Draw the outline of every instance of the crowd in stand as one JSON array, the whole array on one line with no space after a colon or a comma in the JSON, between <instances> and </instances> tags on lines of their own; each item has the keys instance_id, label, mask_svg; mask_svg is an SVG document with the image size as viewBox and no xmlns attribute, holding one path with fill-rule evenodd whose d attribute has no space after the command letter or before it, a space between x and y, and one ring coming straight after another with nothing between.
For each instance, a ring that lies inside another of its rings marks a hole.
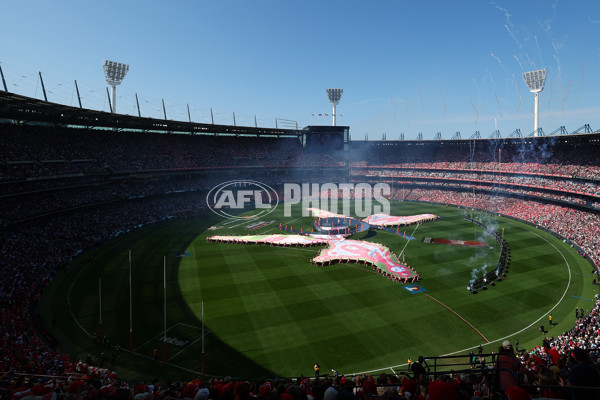
<instances>
[{"instance_id":1,"label":"crowd in stand","mask_svg":"<svg viewBox=\"0 0 600 400\"><path fill-rule=\"evenodd\" d=\"M111 178L115 171L181 170L201 168L322 165L340 167L343 163L336 156L303 152L298 141L290 139L266 139L125 133L38 127L34 129L13 126L0 130L0 205L0 220L5 227L0 230L0 254L3 270L0 280L0 371L51 375L72 373L71 381L27 382L0 380L0 397L36 400L49 392L70 400L132 398L139 400L158 398L186 398L201 400L264 398L268 400L326 400L364 398L368 395L399 395L427 393L432 400L438 384L448 398L473 398L477 392L483 396L490 383L478 375L451 376L436 384L419 381L419 377L403 378L395 375L324 378L318 380L242 382L223 380L154 383L140 386L132 386L120 381L107 369L76 360L47 347L32 322L30 307L39 297L45 285L77 255L122 232L160 221L191 209L202 211L206 189L223 179L221 175L159 179ZM578 149L577 157L567 148L555 152L551 161L517 162L524 152L504 150L502 163L487 161L469 146L449 155L433 148L419 156L406 156L410 162L399 164L393 150L365 152L367 161L355 156L354 167L387 166L394 177L455 178L540 186L598 194L598 183L579 179L600 179L600 166L593 149ZM521 219L555 232L576 244L600 267L600 216L596 213L543 202L453 190L448 184L443 188L396 188L392 196L396 199L434 202L487 210ZM521 362L535 371L540 382L550 382L552 377L543 375L554 364L559 368L555 380L571 368L570 353L577 347L597 349L600 344L600 318L597 303L592 310L580 315L576 326L564 335L546 340L547 345L522 354ZM12 225L5 223L65 210L70 212ZM296 175L290 170L289 175L265 176L271 184L285 182ZM543 198L566 198L540 191L527 191ZM235 177L252 177L255 172L242 169ZM495 171L532 174L526 176L498 175ZM558 365L549 352L553 348L562 356ZM578 178L558 180L543 176L548 174ZM320 175L305 175L300 168L297 176L307 179ZM525 193L513 187L501 189L519 194ZM325 182L340 175L334 172L332 176L320 176ZM446 169L458 172L424 171ZM566 160L579 160L577 166Z\"/></svg>"},{"instance_id":2,"label":"crowd in stand","mask_svg":"<svg viewBox=\"0 0 600 400\"><path fill-rule=\"evenodd\" d=\"M477 192L486 191L501 194L506 194L514 196L512 197L539 199L540 201L553 200L574 204L583 205L594 208L600 208L600 202L593 202L582 197L573 195L566 193L562 194L558 192L549 192L527 188L526 189L510 186L501 186L499 185L491 187L487 185L481 185L477 182L461 183L452 183L441 181L428 181L416 186L414 181L404 180L400 180L388 181L382 181L403 189L393 190L400 193L397 199L404 199L401 193L408 193L411 188L425 185L429 187L439 187L461 189L472 192L474 188Z\"/></svg>"},{"instance_id":3,"label":"crowd in stand","mask_svg":"<svg viewBox=\"0 0 600 400\"><path fill-rule=\"evenodd\" d=\"M524 399L536 398L553 399L597 399L600 392L600 372L594 364L599 356L597 351L586 351L574 346L561 349L555 345L559 339L547 338L542 345L528 352L518 348L516 352L510 341L503 341L497 352L483 354L480 348L478 357L472 351L467 359L472 368L458 368L459 372L439 373L433 375L426 359L421 356L414 363L409 359L408 368L375 376L367 374L345 376L332 369L332 375L308 377L241 380L228 377L170 381L151 380L139 382L126 382L105 368L97 367L81 362L72 362L65 357L56 357L54 363L61 375L57 377L0 379L0 398L20 400L56 400L60 399L79 400L152 400L156 399L213 400L352 400L385 399L439 400ZM491 362L486 363L485 356L491 356Z\"/></svg>"},{"instance_id":4,"label":"crowd in stand","mask_svg":"<svg viewBox=\"0 0 600 400\"><path fill-rule=\"evenodd\" d=\"M592 137L571 138L566 140L554 137L549 138L506 140L469 140L453 142L429 142L424 147L420 142L417 148L414 143L406 144L402 142L357 142L355 149L356 156L351 161L351 167L365 167L370 166L420 169L424 168L468 170L516 173L520 174L527 173L538 175L554 175L592 179L600 179L600 167L597 161L599 143Z\"/></svg>"},{"instance_id":5,"label":"crowd in stand","mask_svg":"<svg viewBox=\"0 0 600 400\"><path fill-rule=\"evenodd\" d=\"M547 175L566 178L600 179L600 166L594 165L584 165L586 166L567 164L548 164L525 162L520 163L514 162L471 162L467 161L453 162L434 162L378 164L372 163L364 160L351 163L351 167L364 169L371 167L418 170L422 169L433 170L439 170L474 171L479 172L517 174L540 176Z\"/></svg>"},{"instance_id":6,"label":"crowd in stand","mask_svg":"<svg viewBox=\"0 0 600 400\"><path fill-rule=\"evenodd\" d=\"M0 371L10 371L47 374L57 373L57 362L65 361L62 354L49 351L36 334L29 308L39 297L44 286L51 281L57 272L68 265L74 256L101 243L119 233L128 231L142 224L146 225L158 222L187 210L203 209L204 196L192 192L176 196L149 198L126 202L112 203L90 209L78 210L58 217L24 223L0 231L0 258L2 262L3 273L0 277Z\"/></svg>"},{"instance_id":7,"label":"crowd in stand","mask_svg":"<svg viewBox=\"0 0 600 400\"><path fill-rule=\"evenodd\" d=\"M66 175L91 174L105 174L111 171L136 171L210 169L228 167L303 166L338 166L342 163L328 154L319 153L315 154L302 148L299 140L294 138L253 138L243 137L148 133L132 132L127 133L105 130L100 131L85 129L38 127L30 128L3 124L0 133L0 147L2 151L0 162L0 182L9 180Z\"/></svg>"},{"instance_id":8,"label":"crowd in stand","mask_svg":"<svg viewBox=\"0 0 600 400\"><path fill-rule=\"evenodd\" d=\"M502 175L484 172L482 173L455 171L444 171L444 172L424 170L414 170L400 169L396 170L384 169L378 170L369 170L363 171L353 170L351 175L358 175L407 178L422 178L434 180L450 180L473 181L481 184L485 183L491 185L500 185L504 186L509 185L529 186L540 188L591 195L600 197L600 181L581 181L574 179L557 178L553 179L542 176L524 176Z\"/></svg>"},{"instance_id":9,"label":"crowd in stand","mask_svg":"<svg viewBox=\"0 0 600 400\"><path fill-rule=\"evenodd\" d=\"M412 189L409 193L404 193L399 188L394 195L398 199L401 195L403 200L425 201L462 206L490 211L524 220L544 228L555 232L576 244L583 249L586 254L593 259L597 266L600 266L600 215L562 206L533 201L523 201L522 199L499 196L494 196L487 194L477 194L447 190Z\"/></svg>"}]
</instances>

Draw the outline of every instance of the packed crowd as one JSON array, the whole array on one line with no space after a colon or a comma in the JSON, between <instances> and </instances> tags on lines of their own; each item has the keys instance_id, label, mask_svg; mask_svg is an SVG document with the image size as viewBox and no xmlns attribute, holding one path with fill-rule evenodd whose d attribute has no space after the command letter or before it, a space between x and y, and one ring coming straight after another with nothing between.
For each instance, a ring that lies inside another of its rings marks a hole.
<instances>
[{"instance_id":1,"label":"packed crowd","mask_svg":"<svg viewBox=\"0 0 600 400\"><path fill-rule=\"evenodd\" d=\"M370 166L419 169L425 168L466 170L574 177L589 179L600 179L600 168L597 159L599 145L594 136L581 136L583 137L565 139L556 137L531 140L470 140L451 142L438 141L422 142L356 142L353 148L351 167L366 167Z\"/></svg>"},{"instance_id":2,"label":"packed crowd","mask_svg":"<svg viewBox=\"0 0 600 400\"><path fill-rule=\"evenodd\" d=\"M370 167L397 169L420 170L420 169L446 171L472 171L482 173L499 173L542 176L549 176L567 178L592 179L600 179L600 167L595 165L588 165L584 166L569 164L561 164L551 157L551 163L514 162L495 161L493 162L471 162L467 161L453 162L430 162L410 163L412 162L385 164L379 164L380 160L376 157L377 163L365 161L361 161L353 162L351 166L356 169L366 169Z\"/></svg>"},{"instance_id":3,"label":"packed crowd","mask_svg":"<svg viewBox=\"0 0 600 400\"><path fill-rule=\"evenodd\" d=\"M204 196L193 192L170 196L139 199L132 201L111 203L96 207L78 210L53 218L49 217L41 221L32 221L0 230L0 256L3 273L0 277L0 371L54 374L61 368L64 355L48 350L37 333L29 307L39 298L43 289L61 269L66 268L73 257L119 234L141 226L155 223L191 210L202 213L204 209Z\"/></svg>"},{"instance_id":4,"label":"packed crowd","mask_svg":"<svg viewBox=\"0 0 600 400\"><path fill-rule=\"evenodd\" d=\"M365 374L347 376L334 370L323 377L317 372L314 378L307 377L242 380L229 377L170 381L152 380L137 382L126 382L107 369L80 362L72 362L64 357L58 362L68 374L54 377L12 377L0 381L0 398L19 400L56 400L60 399L79 400L152 400L156 399L215 400L364 400L374 399L421 400L468 400L499 399L518 400L535 398L552 399L597 399L600 394L600 374L597 351L586 351L574 346L562 351L555 345L556 339L548 338L529 352L505 339L497 350L484 355L480 346L478 354L470 352L466 363L456 363L456 371L444 372L432 371L426 358L420 356L416 361L408 360L407 368L377 375Z\"/></svg>"},{"instance_id":5,"label":"packed crowd","mask_svg":"<svg viewBox=\"0 0 600 400\"><path fill-rule=\"evenodd\" d=\"M350 173L354 176L385 177L406 178L419 178L437 181L442 181L445 185L447 180L454 180L470 182L476 182L480 184L509 186L521 186L533 188L568 192L579 195L583 194L593 196L600 198L600 181L582 181L574 179L556 178L549 178L544 176L532 175L523 176L521 175L504 175L487 172L466 172L453 170L440 172L439 171L404 169L379 169L366 171L354 170Z\"/></svg>"},{"instance_id":6,"label":"packed crowd","mask_svg":"<svg viewBox=\"0 0 600 400\"><path fill-rule=\"evenodd\" d=\"M2 151L0 161L0 182L45 177L99 174L121 171L191 170L230 167L325 166L340 166L344 163L334 158L332 154L314 153L303 148L299 140L295 138L267 138L169 134L131 132L127 133L105 130L39 127L26 127L3 124L0 130L0 147Z\"/></svg>"},{"instance_id":7,"label":"packed crowd","mask_svg":"<svg viewBox=\"0 0 600 400\"><path fill-rule=\"evenodd\" d=\"M578 245L600 268L600 215L571 208L566 206L562 206L533 201L525 201L521 199L479 193L475 195L471 192L466 191L415 189L405 192L398 188L394 194L395 198L401 197L406 200L424 201L461 206L490 211L524 220L554 232Z\"/></svg>"},{"instance_id":8,"label":"packed crowd","mask_svg":"<svg viewBox=\"0 0 600 400\"><path fill-rule=\"evenodd\" d=\"M394 198L401 199L405 199L402 193L408 193L410 188L425 185L429 187L433 187L461 189L465 191L486 191L490 193L505 194L515 197L524 198L526 197L543 202L549 200L553 200L596 208L600 208L600 202L594 202L583 196L571 195L566 193L542 191L529 188L523 188L507 185L496 185L492 186L486 185L482 185L477 182L471 182L465 183L461 182L429 181L417 183L410 180L383 180L388 184L395 187L394 192L400 192L400 194ZM402 189L395 189L398 187Z\"/></svg>"},{"instance_id":9,"label":"packed crowd","mask_svg":"<svg viewBox=\"0 0 600 400\"><path fill-rule=\"evenodd\" d=\"M91 377L87 379L76 378L65 381L59 380L35 379L30 381L16 380L0 382L0 390L3 394L2 398L21 400L93 399L136 400L173 399L206 400L248 400L252 399L277 400L359 400L388 398L393 399L421 399L440 400L481 399L489 382L488 378L481 379L478 374L456 374L443 376L430 382L426 378L426 374L417 368L401 375L393 374L346 376L336 374L310 379L305 377L276 379L262 379L250 381L238 380L227 377L220 379L211 378L206 380L196 379L188 381L160 381L156 379L147 382L129 383L117 378L109 378ZM413 365L421 365L419 361Z\"/></svg>"},{"instance_id":10,"label":"packed crowd","mask_svg":"<svg viewBox=\"0 0 600 400\"><path fill-rule=\"evenodd\" d=\"M57 270L68 265L72 256L102 242L115 233L132 229L140 224L156 222L187 208L201 200L197 194L191 193L166 200L161 198L143 199L138 203L120 203L103 206L94 211L88 210L53 219L43 226L31 223L20 226L19 230L2 232L1 254L6 266L4 275L0 280L0 291L2 298L0 304L2 359L0 363L0 370L47 374L53 374L86 370L89 376L109 378L111 371L69 359L66 355L48 349L39 338L31 322L28 307L39 295L44 285L51 280ZM412 189L408 199L431 201L487 209L527 220L560 233L585 249L590 248L591 253L597 261L598 255L592 247L598 249L600 232L597 216L563 208L511 199L498 200L492 197L444 191ZM593 349L598 347L599 330L598 305L586 316L582 316L573 330L550 341L562 354L566 354L576 346L583 345ZM402 395L401 391L407 382L399 382L395 389L373 387L375 391L382 390ZM542 353L544 349L534 349L522 362ZM396 384L391 375L386 383ZM90 385L89 381L82 381L81 386ZM26 264L31 267L26 270L21 267ZM418 390L427 390L425 385ZM62 232L58 238L55 232ZM572 226L573 221L580 225ZM585 231L585 236L578 235Z\"/></svg>"},{"instance_id":11,"label":"packed crowd","mask_svg":"<svg viewBox=\"0 0 600 400\"><path fill-rule=\"evenodd\" d=\"M63 353L48 349L32 320L30 307L39 297L45 285L77 255L118 234L192 210L203 213L206 190L223 179L223 175L208 174L155 179L112 176L115 171L131 171L205 169L224 167L254 167L258 169L240 168L228 176L253 178L265 166L316 166L340 167L343 163L334 156L304 152L296 139L267 139L126 133L55 128L29 128L12 127L0 130L2 157L0 161L0 223L0 256L4 270L0 280L0 371L55 375L71 373L74 378L62 385L55 381L37 382L0 381L0 395L19 399L51 393L71 399L129 398L144 399L159 398L224 399L260 397L271 400L338 399L363 398L367 395L400 395L426 393L432 398L432 386L391 375L376 379L368 376L330 379L250 383L215 380L205 382L148 384L139 389L119 381L109 370L71 359ZM405 150L406 163L398 164L394 150L354 152L354 166L388 166L390 177L456 178L500 183L533 184L565 191L575 190L598 195L598 182L571 178L600 179L600 167L593 149L579 148L576 156L566 147L553 152L551 164L541 159L535 162L517 162L526 153L504 148L501 163L490 161L467 145L454 154L432 146L424 155ZM445 183L439 183L445 188L396 188L392 194L395 199L437 202L487 210L525 220L555 232L576 244L600 267L600 218L598 214L555 204L456 190ZM589 314L581 315L575 328L564 335L548 339L547 344L567 358L574 347L598 348L600 332L597 304ZM337 169L328 176L316 170L308 174L301 168L292 168L281 174L260 176L272 183L288 182L292 179L329 181L343 176L343 169ZM444 387L460 388L464 398L471 398L487 386L481 376L447 377ZM523 363L536 356L549 363L545 347L524 354ZM519 194L534 193L542 198L557 198L544 191L521 191L512 187L501 190ZM18 221L32 217L41 218L11 226L4 223ZM496 174L498 170L509 173L532 174L516 176ZM561 180L543 176L553 174L570 178ZM581 163L575 166L565 160L577 160ZM428 157L447 161L427 162ZM499 154L496 150L484 154Z\"/></svg>"}]
</instances>

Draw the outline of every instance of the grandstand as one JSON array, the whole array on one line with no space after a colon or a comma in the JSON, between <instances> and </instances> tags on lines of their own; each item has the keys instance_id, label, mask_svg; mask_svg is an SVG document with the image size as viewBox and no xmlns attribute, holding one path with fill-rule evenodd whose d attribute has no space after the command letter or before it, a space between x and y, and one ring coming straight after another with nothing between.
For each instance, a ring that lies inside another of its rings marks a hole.
<instances>
[{"instance_id":1,"label":"grandstand","mask_svg":"<svg viewBox=\"0 0 600 400\"><path fill-rule=\"evenodd\" d=\"M83 354L76 344L56 343L56 322L48 315L39 315L38 302L50 302L44 289L67 274L70 264L118 235L172 219L210 218L206 205L206 193L215 185L234 178L261 181L279 189L284 182L348 182L388 183L392 188L390 199L396 202L437 203L513 218L552 233L575 251L592 271L586 282L586 293L598 293L597 279L600 260L600 132L571 135L477 139L378 141L345 141L343 146L310 145L322 141L306 139L310 131L217 125L123 116L59 105L0 91L0 247L4 274L0 280L0 305L2 358L0 364L6 394L15 398L48 393L48 385L61 396L95 390L98 398L121 397L119 378L132 371L113 371L100 360L74 358ZM191 398L250 397L250 393L259 397L329 398L326 391L329 386L350 398L391 395L403 396L428 384L411 373L411 379L390 369L381 375L333 376L311 381L305 378L251 381L204 376L186 381L151 383L150 377L124 394L153 392L158 397ZM546 347L524 349L522 361L531 377L529 382L549 386L534 393L547 395L565 380L574 362L587 363L587 357L572 351L576 346L587 350L596 361L599 338L598 299L592 299L584 312L577 309L576 325L545 342ZM443 389L451 393L457 386L466 398L492 396L489 378L479 360L477 369L450 378ZM427 343L422 343L419 352L428 355ZM114 344L102 343L114 354ZM548 374L555 367L561 373Z\"/></svg>"}]
</instances>

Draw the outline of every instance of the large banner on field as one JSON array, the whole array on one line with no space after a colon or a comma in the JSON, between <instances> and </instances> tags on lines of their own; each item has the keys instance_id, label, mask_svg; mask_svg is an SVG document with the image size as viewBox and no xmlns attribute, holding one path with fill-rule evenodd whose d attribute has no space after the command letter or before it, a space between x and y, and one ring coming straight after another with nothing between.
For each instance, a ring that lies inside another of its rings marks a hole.
<instances>
[{"instance_id":1,"label":"large banner on field","mask_svg":"<svg viewBox=\"0 0 600 400\"><path fill-rule=\"evenodd\" d=\"M387 227L388 226L398 226L407 225L429 221L434 220L438 218L438 216L433 214L422 214L410 216L392 216L385 214L374 214L362 220L372 225L375 225Z\"/></svg>"},{"instance_id":2,"label":"large banner on field","mask_svg":"<svg viewBox=\"0 0 600 400\"><path fill-rule=\"evenodd\" d=\"M312 216L325 219L326 218L339 218L343 219L350 218L344 215L331 212L327 210L325 210L314 208L306 208L308 209L306 210L310 212Z\"/></svg>"},{"instance_id":3,"label":"large banner on field","mask_svg":"<svg viewBox=\"0 0 600 400\"><path fill-rule=\"evenodd\" d=\"M386 214L374 214L362 220L316 208L307 209L316 219L313 223L313 232L303 232L302 227L299 231L290 226L279 224L279 229L293 234L285 235L279 234L235 236L212 236L205 239L210 242L240 244L265 244L273 246L311 246L328 245L320 250L319 254L311 260L311 263L322 266L340 263L357 263L372 267L376 271L390 279L401 282L416 282L419 278L419 274L407 265L399 261L398 257L386 247L380 244L358 240L346 240L346 236L368 229L370 225L401 236L406 240L410 240L414 238L393 230L388 226L400 226L434 220L439 217L433 214L422 214L410 216L393 216ZM262 221L251 226L262 226ZM314 230L322 232L317 234Z\"/></svg>"},{"instance_id":4,"label":"large banner on field","mask_svg":"<svg viewBox=\"0 0 600 400\"><path fill-rule=\"evenodd\" d=\"M403 282L409 281L414 282L420 276L409 266L400 262L395 254L386 247L380 244L355 240L347 240L341 235L283 235L273 234L268 235L224 236L211 236L206 238L207 242L238 244L263 244L275 246L309 246L328 245L310 262L319 265L327 265L351 262L370 266L389 278Z\"/></svg>"},{"instance_id":5,"label":"large banner on field","mask_svg":"<svg viewBox=\"0 0 600 400\"><path fill-rule=\"evenodd\" d=\"M400 262L395 254L386 247L380 244L362 241L352 240L329 241L329 246L321 251L312 261L321 265L335 263L352 262L366 264L373 266L389 276L405 281L408 279L414 280L418 275L412 268Z\"/></svg>"},{"instance_id":6,"label":"large banner on field","mask_svg":"<svg viewBox=\"0 0 600 400\"><path fill-rule=\"evenodd\" d=\"M321 245L329 243L329 241L344 238L341 236L315 235L287 235L274 234L270 235L257 235L235 236L209 236L206 240L210 242L215 242L241 244L263 244L281 246L304 246Z\"/></svg>"}]
</instances>

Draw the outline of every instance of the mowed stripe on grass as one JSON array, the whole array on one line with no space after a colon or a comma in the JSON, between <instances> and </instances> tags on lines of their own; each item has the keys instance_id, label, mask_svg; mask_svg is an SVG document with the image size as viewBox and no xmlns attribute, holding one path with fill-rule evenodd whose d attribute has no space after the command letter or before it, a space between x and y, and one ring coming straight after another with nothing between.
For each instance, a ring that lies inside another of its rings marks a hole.
<instances>
[{"instance_id":1,"label":"mowed stripe on grass","mask_svg":"<svg viewBox=\"0 0 600 400\"><path fill-rule=\"evenodd\" d=\"M389 369L419 355L436 355L476 346L484 340L450 312L421 294L409 294L401 285L385 279L366 268L351 264L316 267L308 263L320 248L286 248L252 245L210 244L205 241L207 225L219 223L200 220L175 220L125 235L78 258L64 280L68 284L73 281L76 269L92 262L74 284L72 303L76 316L90 332L97 329L98 313L97 285L99 276L103 277L103 320L111 341L126 347L128 342L128 273L127 250L132 247L134 258L134 327L136 344L158 337L163 330L162 307L162 256L167 255L167 286L168 327L183 323L200 326L202 300L205 307L205 321L210 333L206 338L207 374L246 377L311 374L313 362L318 361L325 372L332 368L344 373ZM495 266L499 254L495 240L484 234L480 228L463 220L464 211L449 207L410 203L392 203L392 214L403 215L431 212L442 216L439 220L399 229L414 234L417 239L409 242L395 235L379 232L365 240L384 244L397 254L406 246L406 261L420 273L426 292L448 306L490 339L502 337L526 327L552 307L565 289L566 268L558 252L538 236L553 237L529 226L485 216L492 223L505 229L505 235L513 250L513 262L507 280L477 295L468 294L466 287L472 271L485 265ZM69 314L58 312L62 342L72 340L71 349L93 353L101 351L72 326ZM178 354L175 362L188 369L200 371L201 344L193 330L184 335L192 344L187 349L170 348L170 354ZM133 357L121 360L118 367L133 373L180 377L183 371L137 361ZM485 240L494 249L477 249L420 243L422 237L436 237L460 240ZM584 301L568 295L552 314L562 330L572 326L572 307ZM588 272L588 265L565 244L552 238L558 248L579 272ZM591 298L582 276L576 276L568 293L583 298ZM523 345L540 345L539 334L535 325L518 337ZM55 310L64 310L65 289L52 289ZM310 229L311 217L294 221L293 226ZM268 217L284 223L289 220L278 209ZM243 225L227 230L227 234L248 234ZM189 251L189 257L175 258L174 252ZM363 232L354 236L359 239L368 234Z\"/></svg>"}]
</instances>

